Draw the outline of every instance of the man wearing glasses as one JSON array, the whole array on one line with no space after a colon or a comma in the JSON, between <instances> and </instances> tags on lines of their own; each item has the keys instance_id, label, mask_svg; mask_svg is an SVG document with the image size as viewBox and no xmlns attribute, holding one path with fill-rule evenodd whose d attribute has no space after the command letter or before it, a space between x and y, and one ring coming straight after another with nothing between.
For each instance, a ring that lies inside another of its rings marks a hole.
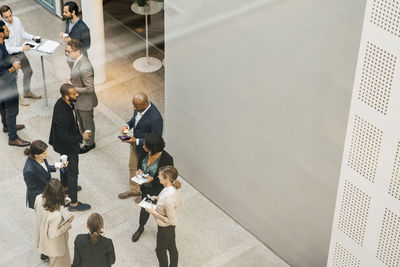
<instances>
[{"instance_id":1,"label":"man wearing glasses","mask_svg":"<svg viewBox=\"0 0 400 267\"><path fill-rule=\"evenodd\" d=\"M78 122L81 133L85 131L90 130L92 134L81 149L80 154L85 153L96 147L95 146L94 138L95 136L94 109L98 104L98 100L95 92L94 83L94 71L92 65L87 57L82 52L82 46L79 40L72 39L68 42L65 50L66 56L72 60L73 64L68 82L74 86L79 94L79 98L75 104L75 108Z\"/></svg>"}]
</instances>

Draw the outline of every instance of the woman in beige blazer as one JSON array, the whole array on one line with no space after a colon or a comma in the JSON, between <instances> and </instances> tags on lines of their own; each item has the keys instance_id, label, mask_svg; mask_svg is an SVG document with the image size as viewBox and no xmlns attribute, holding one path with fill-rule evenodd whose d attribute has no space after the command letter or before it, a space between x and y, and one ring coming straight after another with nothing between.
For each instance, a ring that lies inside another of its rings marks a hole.
<instances>
[{"instance_id":1,"label":"woman in beige blazer","mask_svg":"<svg viewBox=\"0 0 400 267\"><path fill-rule=\"evenodd\" d=\"M156 252L160 267L174 267L178 266L178 253L175 240L175 227L177 223L177 210L182 202L182 198L180 190L181 186L180 182L178 180L177 182L178 172L173 166L160 167L159 174L159 179L164 188L158 196L153 196L153 198L157 199L157 204L155 209L145 209L155 217L156 222L158 225ZM168 250L170 258L170 266L168 263L167 250Z\"/></svg>"},{"instance_id":2,"label":"woman in beige blazer","mask_svg":"<svg viewBox=\"0 0 400 267\"><path fill-rule=\"evenodd\" d=\"M60 207L65 205L65 194L63 186L59 180L53 178L50 179L45 188L42 195L38 195L35 202L36 222L35 226L34 241L35 247L39 248L40 253L44 254L49 256L50 266L55 267L71 267L71 260L68 245L68 231L71 227L72 217L63 224L64 219L60 211Z\"/></svg>"}]
</instances>

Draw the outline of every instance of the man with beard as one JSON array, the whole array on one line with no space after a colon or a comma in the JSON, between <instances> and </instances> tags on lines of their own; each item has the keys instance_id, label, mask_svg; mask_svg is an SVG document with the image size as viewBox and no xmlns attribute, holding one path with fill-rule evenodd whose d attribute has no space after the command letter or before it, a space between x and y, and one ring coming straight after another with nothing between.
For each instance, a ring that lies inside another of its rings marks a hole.
<instances>
[{"instance_id":1,"label":"man with beard","mask_svg":"<svg viewBox=\"0 0 400 267\"><path fill-rule=\"evenodd\" d=\"M87 57L81 53L81 43L77 40L73 39L67 43L65 50L65 54L75 62L71 70L70 79L68 82L76 88L80 96L75 106L76 113L81 132L89 130L93 133L90 139L86 141L85 145L81 148L81 154L89 151L95 147L94 136L95 138L94 109L98 104L98 100L95 92L94 81L94 71L92 65Z\"/></svg>"},{"instance_id":2,"label":"man with beard","mask_svg":"<svg viewBox=\"0 0 400 267\"><path fill-rule=\"evenodd\" d=\"M74 104L77 100L79 95L75 87L70 84L63 84L60 89L61 97L57 101L54 107L52 122L49 140L49 144L53 146L54 150L62 155L67 155L68 163L67 169L60 174L62 184L67 191L68 189L68 195L71 199L71 203L69 207L69 211L81 211L88 210L92 207L88 204L85 204L77 201L77 193L81 188L77 185L78 175L78 167L80 147L79 143L90 138L91 133L85 132L81 134L78 127L76 115L74 108Z\"/></svg>"},{"instance_id":3,"label":"man with beard","mask_svg":"<svg viewBox=\"0 0 400 267\"><path fill-rule=\"evenodd\" d=\"M8 132L9 139L8 144L11 146L18 146L22 147L30 145L30 142L20 139L17 134L17 130L23 129L25 125L16 125L16 119L19 112L18 99L18 91L16 77L16 73L21 66L21 62L14 62L13 65L10 61L10 56L7 51L5 44L5 39L9 38L9 31L4 21L0 21L0 110L3 127L3 132Z\"/></svg>"},{"instance_id":4,"label":"man with beard","mask_svg":"<svg viewBox=\"0 0 400 267\"><path fill-rule=\"evenodd\" d=\"M18 60L21 62L21 69L23 73L23 98L20 95L19 101L20 105L29 105L29 103L25 101L24 97L25 98L39 99L41 96L31 91L31 80L33 73L30 63L24 52L30 49L29 45L23 45L23 39L37 41L33 35L26 32L25 31L19 18L14 16L9 6L3 4L0 8L1 16L6 24L10 31L9 39L5 40L7 50L11 57L11 61Z\"/></svg>"},{"instance_id":5,"label":"man with beard","mask_svg":"<svg viewBox=\"0 0 400 267\"><path fill-rule=\"evenodd\" d=\"M63 7L63 17L66 21L66 25L65 32L61 32L60 34L63 39L67 44L71 39L75 39L80 41L82 45L82 54L88 57L87 51L90 47L91 42L90 37L90 31L86 24L78 17L79 11L78 5L74 2L66 2ZM67 62L71 70L74 63L72 60L67 57Z\"/></svg>"}]
</instances>

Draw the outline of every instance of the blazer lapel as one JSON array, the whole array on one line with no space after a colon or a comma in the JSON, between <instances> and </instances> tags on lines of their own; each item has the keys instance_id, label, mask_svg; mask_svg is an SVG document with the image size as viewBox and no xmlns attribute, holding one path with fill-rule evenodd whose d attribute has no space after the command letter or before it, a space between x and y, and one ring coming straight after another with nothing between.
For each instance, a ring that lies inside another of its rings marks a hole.
<instances>
[{"instance_id":1,"label":"blazer lapel","mask_svg":"<svg viewBox=\"0 0 400 267\"><path fill-rule=\"evenodd\" d=\"M80 25L81 21L81 19L79 19L75 25L74 25L69 33L69 35L70 35L78 29ZM70 20L69 23L71 23Z\"/></svg>"}]
</instances>

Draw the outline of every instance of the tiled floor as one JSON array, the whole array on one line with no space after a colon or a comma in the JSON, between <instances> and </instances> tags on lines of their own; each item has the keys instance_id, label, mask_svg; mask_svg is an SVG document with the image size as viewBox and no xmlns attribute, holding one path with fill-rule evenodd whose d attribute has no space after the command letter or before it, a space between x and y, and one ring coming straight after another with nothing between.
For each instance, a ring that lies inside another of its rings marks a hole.
<instances>
[{"instance_id":1,"label":"tiled floor","mask_svg":"<svg viewBox=\"0 0 400 267\"><path fill-rule=\"evenodd\" d=\"M137 73L132 67L132 61L143 53L144 42L131 32L110 17L106 15L107 82L96 87L100 104L95 110L95 119L97 131L96 149L80 157L80 168L79 183L83 188L79 195L81 201L92 204L93 209L89 212L77 213L70 233L69 246L73 256L73 241L77 234L87 232L86 221L89 214L95 212L102 214L105 220L106 235L113 240L117 256L116 266L158 266L155 252L156 224L150 219L140 240L136 243L131 243L131 236L136 229L138 222L139 209L132 199L120 200L116 195L128 188L128 146L120 142L116 137L122 124L132 116L131 98L135 92L145 91L162 112L164 112L164 69L152 74ZM192 187L183 180L182 190L184 203L179 212L179 224L177 228L177 244L180 254L180 266L287 266L283 261ZM48 266L39 260L39 254L32 244L34 212L25 207L25 186L22 175L22 170L26 159L22 148L8 147L6 134L0 134L0 143L0 266ZM0 4L9 4L24 24L26 31L40 35L45 38L57 40L58 34L63 28L63 22L37 5L34 0L4 0ZM29 107L21 107L17 122L27 125L20 133L21 137L28 140L42 139L47 142L51 118L38 116L32 113ZM47 82L49 97L55 99L59 97L58 89L67 76L68 72L62 46L53 56L46 58ZM32 89L39 93L43 92L39 59L29 55L34 72ZM48 158L50 162L57 160L57 154L50 150ZM163 55L156 51L150 51L162 60Z\"/></svg>"}]
</instances>

